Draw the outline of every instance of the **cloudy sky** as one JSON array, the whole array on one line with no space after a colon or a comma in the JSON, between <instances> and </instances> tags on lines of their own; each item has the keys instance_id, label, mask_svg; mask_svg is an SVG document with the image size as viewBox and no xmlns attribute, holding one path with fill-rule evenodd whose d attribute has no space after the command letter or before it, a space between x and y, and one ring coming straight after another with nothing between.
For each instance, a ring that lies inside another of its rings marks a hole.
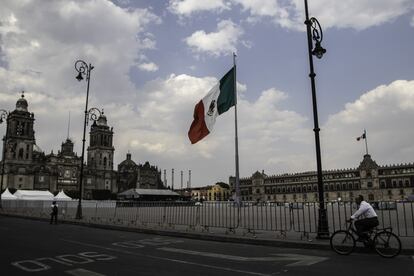
<instances>
[{"instance_id":1,"label":"cloudy sky","mask_svg":"<svg viewBox=\"0 0 414 276\"><path fill-rule=\"evenodd\" d=\"M77 0L3 0L0 12L0 108L13 110L21 90L25 90L30 112L35 112L36 143L45 153L57 152L67 136L68 117L71 113L70 137L75 141L75 150L80 156L86 83L76 81L75 61L81 59L93 64L89 106L104 109L109 125L114 127L115 165L124 160L128 150L136 163L149 162L168 172L169 186L171 182L171 168L175 169L175 187L180 186L179 171L183 170L186 184L188 171L192 169L192 186L201 186L227 180L234 172L234 113L233 109L218 118L213 132L200 142L192 146L187 136L195 105L233 65L232 52L237 52L240 175L247 178L257 170L270 174L278 174L316 170L315 149L307 46L303 0L156 0ZM315 60L316 80L323 169L353 168L358 166L365 151L364 143L355 140L367 129L369 152L379 165L414 162L414 0L341 0L309 0L310 15L318 18L324 31L323 46L328 51L321 60ZM2 137L5 131L4 125L0 130Z\"/></svg>"}]
</instances>

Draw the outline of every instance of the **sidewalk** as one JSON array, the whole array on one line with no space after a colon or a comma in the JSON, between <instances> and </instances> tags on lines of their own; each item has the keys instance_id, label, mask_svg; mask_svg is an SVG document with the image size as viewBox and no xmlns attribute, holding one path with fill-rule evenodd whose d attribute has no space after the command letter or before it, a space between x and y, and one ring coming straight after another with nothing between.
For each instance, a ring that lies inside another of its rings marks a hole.
<instances>
[{"instance_id":1,"label":"sidewalk","mask_svg":"<svg viewBox=\"0 0 414 276\"><path fill-rule=\"evenodd\" d=\"M198 227L194 228L190 228L186 226L164 227L166 226L141 227L118 224L102 224L83 221L82 220L66 221L61 221L59 223L79 225L103 229L133 232L159 235L213 241L239 243L278 247L296 248L326 250L331 250L329 240L316 239L316 234L314 233L282 232L257 231L253 232L248 232L245 230L238 229L231 231L221 228L202 229ZM414 238L410 238L400 237L402 245L402 250L401 254L406 255L414 255ZM0 215L28 219L44 221L48 221L48 218L42 218L5 214ZM361 243L357 243L356 252L365 253L373 252L372 250L364 248Z\"/></svg>"}]
</instances>

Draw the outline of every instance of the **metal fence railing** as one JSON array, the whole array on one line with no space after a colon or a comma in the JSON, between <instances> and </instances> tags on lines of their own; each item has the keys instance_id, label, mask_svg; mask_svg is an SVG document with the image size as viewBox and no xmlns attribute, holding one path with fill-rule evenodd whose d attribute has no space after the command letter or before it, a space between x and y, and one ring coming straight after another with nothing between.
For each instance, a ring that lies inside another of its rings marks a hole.
<instances>
[{"instance_id":1,"label":"metal fence railing","mask_svg":"<svg viewBox=\"0 0 414 276\"><path fill-rule=\"evenodd\" d=\"M207 231L211 228L222 228L234 232L237 228L248 232L263 231L270 231L283 233L290 232L298 232L304 235L317 232L319 204L306 202L270 202L262 203L244 202L239 206L233 202L205 202L201 203L189 202L139 202L93 201L83 200L82 205L82 220L89 222L101 224L119 224L131 227L144 227L148 226L169 227L184 226L195 230L198 227ZM392 227L394 232L401 237L414 237L414 202L375 202L374 206L380 222L380 228ZM1 213L12 214L34 217L49 217L51 208L51 201L3 200ZM329 230L331 232L344 228L346 220L356 211L357 205L351 202L328 202L326 206ZM59 203L59 220L75 221L78 201L63 201Z\"/></svg>"}]
</instances>

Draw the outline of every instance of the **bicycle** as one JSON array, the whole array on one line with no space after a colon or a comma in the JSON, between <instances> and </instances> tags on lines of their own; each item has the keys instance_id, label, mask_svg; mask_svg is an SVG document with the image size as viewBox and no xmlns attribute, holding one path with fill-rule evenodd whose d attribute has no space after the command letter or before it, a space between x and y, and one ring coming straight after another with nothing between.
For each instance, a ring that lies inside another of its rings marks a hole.
<instances>
[{"instance_id":1,"label":"bicycle","mask_svg":"<svg viewBox=\"0 0 414 276\"><path fill-rule=\"evenodd\" d=\"M365 247L372 248L381 256L387 258L392 258L398 255L401 251L401 242L397 235L394 234L391 227L381 229L375 228L371 230L364 233L369 235L360 237L358 240L355 239L354 235L358 236L357 232L353 226L352 220L347 220L349 224L346 230L341 230L335 231L332 235L330 239L330 245L332 250L341 255L349 255L354 251L357 241L363 242Z\"/></svg>"}]
</instances>

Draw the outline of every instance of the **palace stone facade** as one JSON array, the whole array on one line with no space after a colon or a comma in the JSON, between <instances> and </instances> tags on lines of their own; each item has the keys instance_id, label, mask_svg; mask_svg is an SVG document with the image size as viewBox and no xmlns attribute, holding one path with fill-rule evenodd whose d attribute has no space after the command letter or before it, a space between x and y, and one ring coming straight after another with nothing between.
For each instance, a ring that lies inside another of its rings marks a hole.
<instances>
[{"instance_id":1,"label":"palace stone facade","mask_svg":"<svg viewBox=\"0 0 414 276\"><path fill-rule=\"evenodd\" d=\"M356 196L360 194L370 201L391 200L405 200L410 195L414 194L414 163L404 164L380 166L367 153L357 168L327 171L323 171L324 196L326 201L353 201ZM318 202L317 172L308 172L289 174L273 175L269 176L262 172L256 172L250 177L240 179L240 187L242 200L244 201L307 202ZM233 191L235 186L235 177L230 177L229 182Z\"/></svg>"}]
</instances>

